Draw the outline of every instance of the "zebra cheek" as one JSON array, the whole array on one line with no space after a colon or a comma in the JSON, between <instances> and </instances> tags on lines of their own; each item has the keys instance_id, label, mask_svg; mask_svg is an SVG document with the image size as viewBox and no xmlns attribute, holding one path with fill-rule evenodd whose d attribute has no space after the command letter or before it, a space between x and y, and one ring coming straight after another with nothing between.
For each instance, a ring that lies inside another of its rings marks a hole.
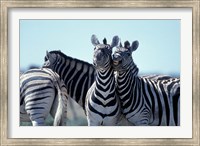
<instances>
[{"instance_id":1,"label":"zebra cheek","mask_svg":"<svg viewBox=\"0 0 200 146\"><path fill-rule=\"evenodd\" d=\"M55 64L53 63L57 60L52 56L53 55L49 53L48 55L49 59L48 59L50 63L51 64Z\"/></svg>"}]
</instances>

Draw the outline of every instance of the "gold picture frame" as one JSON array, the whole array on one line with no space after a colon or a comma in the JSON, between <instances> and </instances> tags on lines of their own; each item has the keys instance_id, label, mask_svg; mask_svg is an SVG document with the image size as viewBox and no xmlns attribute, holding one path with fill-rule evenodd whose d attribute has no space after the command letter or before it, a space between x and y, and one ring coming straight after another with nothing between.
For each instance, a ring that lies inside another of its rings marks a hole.
<instances>
[{"instance_id":1,"label":"gold picture frame","mask_svg":"<svg viewBox=\"0 0 200 146\"><path fill-rule=\"evenodd\" d=\"M154 1L148 0L142 1L144 0L115 0L111 1L101 0L96 1L88 0L83 1L79 0L53 1L45 0L35 1L11 0L9 1L5 0L1 0L1 15L0 19L1 25L1 35L0 61L1 59L0 68L0 106L1 110L0 112L1 116L0 123L0 131L1 145L116 145L180 145L200 145L199 138L200 140L199 131L200 128L199 123L200 119L199 118L200 112L199 114L200 99L199 101L200 93L199 95L200 83L200 38L200 34L199 30L200 22L200 0L185 0L181 1L177 0L170 1L166 0L158 0ZM192 18L193 22L192 35L192 69L193 73L192 82L193 110L192 108L193 117L192 138L186 139L112 139L106 138L84 139L24 139L18 139L8 138L8 73L8 8L20 8L38 8L36 7L45 8L82 8L80 7L95 8L102 7L111 8L115 7L116 8L192 8Z\"/></svg>"}]
</instances>

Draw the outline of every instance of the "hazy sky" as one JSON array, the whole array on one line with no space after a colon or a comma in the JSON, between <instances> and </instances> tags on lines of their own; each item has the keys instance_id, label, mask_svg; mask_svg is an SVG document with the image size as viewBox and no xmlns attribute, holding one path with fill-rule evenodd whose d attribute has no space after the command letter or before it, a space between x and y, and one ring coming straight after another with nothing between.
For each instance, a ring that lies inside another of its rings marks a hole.
<instances>
[{"instance_id":1,"label":"hazy sky","mask_svg":"<svg viewBox=\"0 0 200 146\"><path fill-rule=\"evenodd\" d=\"M137 50L132 55L135 62L139 68L141 73L147 73L176 74L180 74L180 20L96 20L91 20L20 20L20 69L27 69L31 65L36 65L41 66L44 62L44 58L47 49L48 51L55 50L60 50L67 55L72 57L86 61L92 64L93 50L94 46L92 45L90 41L92 34L97 34L96 35L102 43L103 38L106 37L108 43L110 43L114 35L118 35L121 39L122 43L127 40L131 42L135 40L139 40L139 46Z\"/></svg>"}]
</instances>

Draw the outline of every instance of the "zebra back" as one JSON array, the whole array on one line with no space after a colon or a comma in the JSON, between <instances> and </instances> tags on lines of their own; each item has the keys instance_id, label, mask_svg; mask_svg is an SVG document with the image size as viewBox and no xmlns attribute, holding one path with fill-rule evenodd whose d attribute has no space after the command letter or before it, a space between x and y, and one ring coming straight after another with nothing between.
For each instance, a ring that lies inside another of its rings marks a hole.
<instances>
[{"instance_id":1,"label":"zebra back","mask_svg":"<svg viewBox=\"0 0 200 146\"><path fill-rule=\"evenodd\" d=\"M95 79L96 73L94 68L92 64L90 64L87 62L77 59L71 57L66 55L60 51L52 51L47 53L45 57L45 62L43 66L45 68L49 68L58 73L61 78L63 79L66 86L69 97L71 97L73 99L85 110L85 101L86 93L93 83Z\"/></svg>"}]
</instances>

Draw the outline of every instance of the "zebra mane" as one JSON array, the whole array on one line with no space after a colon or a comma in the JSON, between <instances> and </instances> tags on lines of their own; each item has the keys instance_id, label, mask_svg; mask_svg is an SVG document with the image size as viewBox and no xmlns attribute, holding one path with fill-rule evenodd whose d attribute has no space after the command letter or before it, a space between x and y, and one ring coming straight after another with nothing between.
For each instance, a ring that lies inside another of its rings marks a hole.
<instances>
[{"instance_id":1,"label":"zebra mane","mask_svg":"<svg viewBox=\"0 0 200 146\"><path fill-rule=\"evenodd\" d=\"M85 65L86 65L91 68L95 71L95 69L93 65L93 64L87 62L82 60L78 59L68 56L59 50L60 51L55 50L53 51L48 52L51 54L51 53L58 54L62 57L66 59L64 60L68 59L66 60L75 61L77 63L79 63Z\"/></svg>"}]
</instances>

